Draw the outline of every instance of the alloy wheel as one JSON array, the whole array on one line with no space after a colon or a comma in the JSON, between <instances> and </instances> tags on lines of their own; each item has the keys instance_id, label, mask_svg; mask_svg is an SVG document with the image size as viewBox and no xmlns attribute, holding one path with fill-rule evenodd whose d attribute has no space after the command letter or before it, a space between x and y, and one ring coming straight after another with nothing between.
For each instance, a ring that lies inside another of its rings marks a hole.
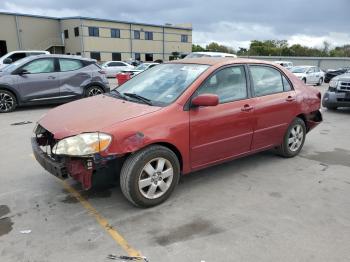
<instances>
[{"instance_id":1,"label":"alloy wheel","mask_svg":"<svg viewBox=\"0 0 350 262\"><path fill-rule=\"evenodd\" d=\"M172 164L166 159L161 157L153 159L146 164L142 170L139 177L138 183L139 191L145 198L150 199L155 199L160 197L164 195L170 187L172 183L174 172Z\"/></svg>"},{"instance_id":2,"label":"alloy wheel","mask_svg":"<svg viewBox=\"0 0 350 262\"><path fill-rule=\"evenodd\" d=\"M0 92L0 111L3 112L11 111L14 106L15 102L13 98L9 94L2 92Z\"/></svg>"},{"instance_id":3,"label":"alloy wheel","mask_svg":"<svg viewBox=\"0 0 350 262\"><path fill-rule=\"evenodd\" d=\"M88 93L88 96L95 96L103 93L101 89L97 87L94 87L90 89Z\"/></svg>"},{"instance_id":4,"label":"alloy wheel","mask_svg":"<svg viewBox=\"0 0 350 262\"><path fill-rule=\"evenodd\" d=\"M304 133L303 129L301 125L295 125L291 130L289 134L288 143L289 150L290 150L293 152L298 151L301 146L303 142L304 137Z\"/></svg>"}]
</instances>

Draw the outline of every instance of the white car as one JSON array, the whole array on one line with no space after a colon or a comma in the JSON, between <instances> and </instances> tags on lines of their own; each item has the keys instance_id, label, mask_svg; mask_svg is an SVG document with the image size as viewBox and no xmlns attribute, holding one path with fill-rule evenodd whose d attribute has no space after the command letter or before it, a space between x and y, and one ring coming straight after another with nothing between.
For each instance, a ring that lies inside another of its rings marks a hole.
<instances>
[{"instance_id":1,"label":"white car","mask_svg":"<svg viewBox=\"0 0 350 262\"><path fill-rule=\"evenodd\" d=\"M153 63L143 63L136 67L131 69L127 69L120 71L123 73L130 73L131 78L132 77L139 74L144 71L155 66L159 64L160 63L156 63L152 62Z\"/></svg>"},{"instance_id":2,"label":"white car","mask_svg":"<svg viewBox=\"0 0 350 262\"><path fill-rule=\"evenodd\" d=\"M35 55L49 54L51 53L47 51L33 50L22 50L20 51L13 51L8 53L0 58L0 70L8 65L13 63L23 58Z\"/></svg>"},{"instance_id":3,"label":"white car","mask_svg":"<svg viewBox=\"0 0 350 262\"><path fill-rule=\"evenodd\" d=\"M103 70L106 72L107 77L114 77L120 72L124 70L130 70L134 68L135 67L125 62L119 61L108 61L103 64L102 65Z\"/></svg>"},{"instance_id":4,"label":"white car","mask_svg":"<svg viewBox=\"0 0 350 262\"><path fill-rule=\"evenodd\" d=\"M284 67L289 70L291 70L293 67L293 63L289 61L274 61L274 63L278 64Z\"/></svg>"},{"instance_id":5,"label":"white car","mask_svg":"<svg viewBox=\"0 0 350 262\"><path fill-rule=\"evenodd\" d=\"M322 85L323 82L325 78L325 73L319 67L313 66L296 66L292 68L291 71L293 73L301 80L306 84L321 85Z\"/></svg>"},{"instance_id":6,"label":"white car","mask_svg":"<svg viewBox=\"0 0 350 262\"><path fill-rule=\"evenodd\" d=\"M228 57L237 58L237 56L233 54L228 53L216 52L193 52L189 54L184 58L191 58L208 57Z\"/></svg>"}]
</instances>

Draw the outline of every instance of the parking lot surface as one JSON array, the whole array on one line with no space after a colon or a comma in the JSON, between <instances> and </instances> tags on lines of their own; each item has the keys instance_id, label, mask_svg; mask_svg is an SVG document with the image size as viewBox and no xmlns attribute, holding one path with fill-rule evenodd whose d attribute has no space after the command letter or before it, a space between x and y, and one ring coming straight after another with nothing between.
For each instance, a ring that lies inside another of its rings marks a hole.
<instances>
[{"instance_id":1,"label":"parking lot surface","mask_svg":"<svg viewBox=\"0 0 350 262\"><path fill-rule=\"evenodd\" d=\"M350 261L350 109L333 111L323 110L324 122L308 134L304 147L300 155L291 159L283 159L270 152L265 152L206 169L183 177L171 197L162 205L149 209L135 208L123 197L119 187L80 192L84 202L73 195L69 188L80 190L72 180L67 181L67 186L44 170L32 157L30 139L35 122L53 106L21 108L12 113L0 114L0 261L111 261L107 255L128 255L128 247L147 257L150 262L183 261ZM326 85L319 88L324 90Z\"/></svg>"}]
</instances>

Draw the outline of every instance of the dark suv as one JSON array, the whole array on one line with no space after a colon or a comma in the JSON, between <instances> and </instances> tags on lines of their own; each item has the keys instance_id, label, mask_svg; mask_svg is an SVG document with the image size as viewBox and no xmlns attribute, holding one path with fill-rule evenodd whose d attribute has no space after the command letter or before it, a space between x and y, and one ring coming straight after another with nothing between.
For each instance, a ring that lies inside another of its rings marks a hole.
<instances>
[{"instance_id":1,"label":"dark suv","mask_svg":"<svg viewBox=\"0 0 350 262\"><path fill-rule=\"evenodd\" d=\"M79 98L101 94L110 91L109 85L104 71L97 65L95 60L78 57L62 55L40 55L22 59L4 68L0 73L0 113L13 111L17 106L50 103L60 103Z\"/></svg>"}]
</instances>

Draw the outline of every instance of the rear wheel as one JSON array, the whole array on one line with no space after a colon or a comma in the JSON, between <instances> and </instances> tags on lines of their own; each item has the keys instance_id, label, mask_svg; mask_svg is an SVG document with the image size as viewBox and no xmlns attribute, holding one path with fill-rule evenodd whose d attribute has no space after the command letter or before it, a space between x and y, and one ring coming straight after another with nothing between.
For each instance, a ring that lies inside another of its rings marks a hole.
<instances>
[{"instance_id":1,"label":"rear wheel","mask_svg":"<svg viewBox=\"0 0 350 262\"><path fill-rule=\"evenodd\" d=\"M303 78L302 80L304 83L305 85L306 83L306 78Z\"/></svg>"},{"instance_id":2,"label":"rear wheel","mask_svg":"<svg viewBox=\"0 0 350 262\"><path fill-rule=\"evenodd\" d=\"M121 189L125 197L132 203L137 206L144 207L150 207L160 204L168 198L176 186L180 176L180 167L178 159L174 152L164 146L154 145L146 148L129 156L126 160L121 170L120 181Z\"/></svg>"},{"instance_id":3,"label":"rear wheel","mask_svg":"<svg viewBox=\"0 0 350 262\"><path fill-rule=\"evenodd\" d=\"M97 86L91 86L87 88L85 94L86 98L87 97L103 94L104 92L104 91L101 87Z\"/></svg>"},{"instance_id":4,"label":"rear wheel","mask_svg":"<svg viewBox=\"0 0 350 262\"><path fill-rule=\"evenodd\" d=\"M282 144L277 148L278 153L282 156L288 158L298 155L302 148L303 147L306 135L306 128L305 124L303 120L299 118L295 118L288 128L284 136L284 137Z\"/></svg>"},{"instance_id":5,"label":"rear wheel","mask_svg":"<svg viewBox=\"0 0 350 262\"><path fill-rule=\"evenodd\" d=\"M321 77L318 82L317 85L320 86L323 84L323 78Z\"/></svg>"},{"instance_id":6,"label":"rear wheel","mask_svg":"<svg viewBox=\"0 0 350 262\"><path fill-rule=\"evenodd\" d=\"M17 106L17 102L16 98L14 94L8 91L4 90L0 90L0 113L5 113L13 111L16 107Z\"/></svg>"}]
</instances>

